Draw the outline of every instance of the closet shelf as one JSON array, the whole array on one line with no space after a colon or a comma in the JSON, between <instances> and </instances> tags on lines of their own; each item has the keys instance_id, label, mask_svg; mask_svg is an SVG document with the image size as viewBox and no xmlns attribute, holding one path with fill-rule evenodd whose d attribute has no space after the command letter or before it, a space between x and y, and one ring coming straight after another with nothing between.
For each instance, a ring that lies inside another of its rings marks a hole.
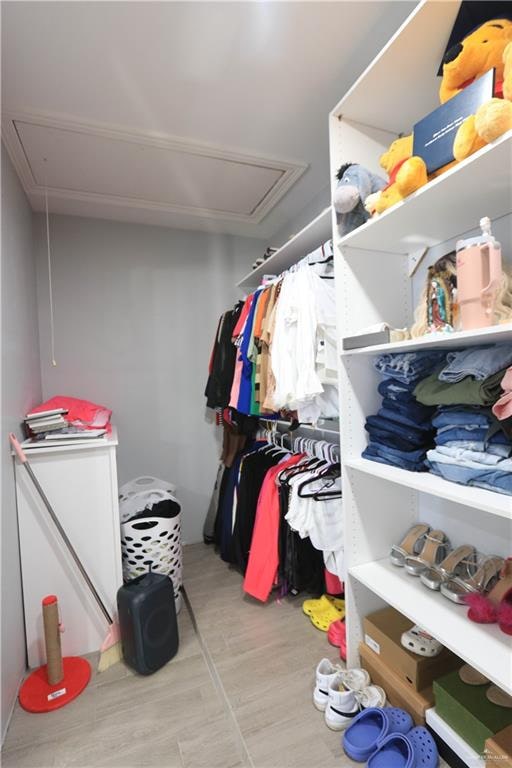
<instances>
[{"instance_id":1,"label":"closet shelf","mask_svg":"<svg viewBox=\"0 0 512 768\"><path fill-rule=\"evenodd\" d=\"M426 711L425 715L427 723L434 732L450 747L460 760L470 768L481 765L482 757L447 724L437 713L434 707Z\"/></svg>"},{"instance_id":2,"label":"closet shelf","mask_svg":"<svg viewBox=\"0 0 512 768\"><path fill-rule=\"evenodd\" d=\"M279 274L320 246L332 237L332 209L330 205L305 227L296 234L268 259L261 265L249 273L236 284L238 288L256 288L261 282L263 276L267 274Z\"/></svg>"},{"instance_id":3,"label":"closet shelf","mask_svg":"<svg viewBox=\"0 0 512 768\"><path fill-rule=\"evenodd\" d=\"M346 351L341 352L342 357L356 355L373 355L385 353L413 351L426 348L447 349L510 341L512 340L512 322L494 326L468 331L461 331L448 334L444 333L437 333L410 340L370 346Z\"/></svg>"},{"instance_id":4,"label":"closet shelf","mask_svg":"<svg viewBox=\"0 0 512 768\"><path fill-rule=\"evenodd\" d=\"M512 666L510 662L510 637L501 631L497 624L478 624L470 621L467 617L467 608L453 603L439 593L426 589L418 578L406 574L403 569L392 565L386 558L350 568L349 575L355 579L435 637L440 642L507 692L512 695Z\"/></svg>"},{"instance_id":5,"label":"closet shelf","mask_svg":"<svg viewBox=\"0 0 512 768\"><path fill-rule=\"evenodd\" d=\"M477 227L481 217L488 216L494 220L510 212L510 164L512 153L512 130L438 177L392 208L336 241L348 257L353 249L355 258L359 249L380 251L378 258L385 258L385 253L406 255L423 247L442 243ZM483 195L480 180L485 180L485 195Z\"/></svg>"},{"instance_id":6,"label":"closet shelf","mask_svg":"<svg viewBox=\"0 0 512 768\"><path fill-rule=\"evenodd\" d=\"M396 467L385 465L362 458L349 458L344 461L344 466L385 480L453 502L477 509L512 521L512 497L479 488L460 485L446 480L428 472L413 472Z\"/></svg>"}]
</instances>

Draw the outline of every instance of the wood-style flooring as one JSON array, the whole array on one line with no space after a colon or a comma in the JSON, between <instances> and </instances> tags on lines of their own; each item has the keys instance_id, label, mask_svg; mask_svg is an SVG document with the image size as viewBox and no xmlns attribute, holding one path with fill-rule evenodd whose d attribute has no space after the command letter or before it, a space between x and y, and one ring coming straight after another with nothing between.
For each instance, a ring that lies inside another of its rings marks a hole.
<instances>
[{"instance_id":1,"label":"wood-style flooring","mask_svg":"<svg viewBox=\"0 0 512 768\"><path fill-rule=\"evenodd\" d=\"M227 567L209 547L201 544L184 547L184 580L194 619L184 603L179 616L180 648L176 657L156 674L148 677L138 676L121 663L94 677L85 692L68 706L49 714L29 714L16 705L2 751L3 768L109 768L115 766L134 768L154 766L170 768L344 768L362 764L350 762L343 753L340 735L329 730L312 702L315 666L323 656L337 660L336 649L328 645L325 634L315 629L301 611L301 598L278 601L274 597L263 606L241 594L241 575Z\"/></svg>"}]
</instances>

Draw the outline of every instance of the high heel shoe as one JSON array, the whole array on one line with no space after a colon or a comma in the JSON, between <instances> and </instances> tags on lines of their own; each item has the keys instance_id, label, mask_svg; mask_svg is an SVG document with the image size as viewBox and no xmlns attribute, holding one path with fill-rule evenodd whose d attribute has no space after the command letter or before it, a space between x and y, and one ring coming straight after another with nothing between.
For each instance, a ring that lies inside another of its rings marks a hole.
<instances>
[{"instance_id":1,"label":"high heel shoe","mask_svg":"<svg viewBox=\"0 0 512 768\"><path fill-rule=\"evenodd\" d=\"M405 569L411 575L418 576L424 571L436 565L440 564L445 557L449 546L449 541L445 533L440 530L431 531L425 537L425 541L421 552L417 555L413 555L405 557Z\"/></svg>"},{"instance_id":2,"label":"high heel shoe","mask_svg":"<svg viewBox=\"0 0 512 768\"><path fill-rule=\"evenodd\" d=\"M492 623L497 622L504 633L512 635L512 557L503 562L499 574L499 578L486 594L478 593L471 593L465 596L465 603L469 606L468 619L478 623Z\"/></svg>"},{"instance_id":3,"label":"high heel shoe","mask_svg":"<svg viewBox=\"0 0 512 768\"><path fill-rule=\"evenodd\" d=\"M390 557L391 563L402 568L405 564L406 557L419 553L424 545L425 537L430 532L430 526L426 524L420 523L411 527L403 539L400 544L396 544L391 547Z\"/></svg>"},{"instance_id":4,"label":"high heel shoe","mask_svg":"<svg viewBox=\"0 0 512 768\"><path fill-rule=\"evenodd\" d=\"M504 563L503 557L495 556L487 556L480 564L475 573L464 578L460 576L456 576L445 582L441 582L440 590L443 595L452 601L458 604L465 604L467 596L471 594L481 595L491 589L497 581L500 570Z\"/></svg>"},{"instance_id":5,"label":"high heel shoe","mask_svg":"<svg viewBox=\"0 0 512 768\"><path fill-rule=\"evenodd\" d=\"M474 547L470 545L463 545L458 547L447 555L442 562L425 570L420 573L420 579L425 586L432 590L439 590L442 582L448 581L449 579L462 574L465 567L467 575L472 575L476 569L476 552Z\"/></svg>"}]
</instances>

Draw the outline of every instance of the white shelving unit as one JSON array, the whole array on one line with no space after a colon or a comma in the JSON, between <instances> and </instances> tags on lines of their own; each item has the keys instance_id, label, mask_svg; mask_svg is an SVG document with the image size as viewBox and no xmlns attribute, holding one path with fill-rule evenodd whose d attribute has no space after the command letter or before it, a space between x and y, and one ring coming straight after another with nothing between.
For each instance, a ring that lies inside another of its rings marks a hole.
<instances>
[{"instance_id":1,"label":"white shelving unit","mask_svg":"<svg viewBox=\"0 0 512 768\"><path fill-rule=\"evenodd\" d=\"M342 355L371 355L395 352L412 351L422 349L449 349L496 343L503 341L510 341L512 337L512 323L503 323L505 324L475 330L470 332L464 331L449 333L435 333L419 338L398 342L369 346L362 348L344 351Z\"/></svg>"},{"instance_id":2,"label":"white shelving unit","mask_svg":"<svg viewBox=\"0 0 512 768\"><path fill-rule=\"evenodd\" d=\"M267 274L280 274L331 238L332 232L332 209L330 206L325 209L261 265L250 272L237 283L237 287L245 289L252 289L260 285L263 276Z\"/></svg>"},{"instance_id":3,"label":"white shelving unit","mask_svg":"<svg viewBox=\"0 0 512 768\"><path fill-rule=\"evenodd\" d=\"M512 498L489 491L457 485L427 473L413 473L360 458L368 440L363 426L368 415L376 413L382 400L376 389L380 379L372 364L377 353L433 348L452 348L512 340L512 323L478 331L431 336L406 342L380 345L341 353L342 339L376 323L386 322L398 328L412 325L415 303L424 283L426 266L454 248L457 239L478 227L479 219L487 214L500 231L503 255L510 262L512 136L510 132L433 181L401 203L342 238L333 229L340 350L340 438L343 473L343 508L345 531L348 666L359 665L358 645L362 638L362 618L387 602L420 625L503 689L512 694L512 650L510 638L495 625L478 625L468 620L465 609L422 586L421 582L388 563L391 544L399 542L409 527L420 519L445 530L454 545L470 542L482 552L506 556L512 553ZM352 159L381 174L379 156L400 133L410 133L415 122L439 106L437 70L460 4L457 0L423 0L330 115L331 179L341 164ZM411 279L411 264L426 245L431 249Z\"/></svg>"},{"instance_id":4,"label":"white shelving unit","mask_svg":"<svg viewBox=\"0 0 512 768\"><path fill-rule=\"evenodd\" d=\"M426 711L426 722L431 728L452 750L469 768L482 768L483 762L482 755L478 753L461 738L437 713L434 707Z\"/></svg>"}]
</instances>

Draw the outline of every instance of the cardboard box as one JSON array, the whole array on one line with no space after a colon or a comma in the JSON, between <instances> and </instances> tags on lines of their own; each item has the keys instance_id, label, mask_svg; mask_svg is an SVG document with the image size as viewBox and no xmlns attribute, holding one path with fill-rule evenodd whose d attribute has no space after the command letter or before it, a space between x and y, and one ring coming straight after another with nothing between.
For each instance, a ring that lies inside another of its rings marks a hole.
<instances>
[{"instance_id":1,"label":"cardboard box","mask_svg":"<svg viewBox=\"0 0 512 768\"><path fill-rule=\"evenodd\" d=\"M436 711L476 752L483 754L486 740L491 738L500 731L512 724L512 710L498 706L489 701L486 696L487 685L477 686L468 685L461 681L456 670L434 681L433 685L434 691Z\"/></svg>"},{"instance_id":2,"label":"cardboard box","mask_svg":"<svg viewBox=\"0 0 512 768\"><path fill-rule=\"evenodd\" d=\"M433 691L431 686L423 691L418 692L396 675L393 670L389 668L381 658L363 643L359 644L359 649L361 660L361 666L369 672L373 683L380 686L385 690L388 701L392 706L403 708L411 714L416 725L425 725L425 711L433 706L434 698Z\"/></svg>"},{"instance_id":3,"label":"cardboard box","mask_svg":"<svg viewBox=\"0 0 512 768\"><path fill-rule=\"evenodd\" d=\"M495 768L498 766L501 768L512 768L512 724L485 741L486 768Z\"/></svg>"},{"instance_id":4,"label":"cardboard box","mask_svg":"<svg viewBox=\"0 0 512 768\"><path fill-rule=\"evenodd\" d=\"M415 690L420 691L432 685L433 680L462 665L463 661L445 648L438 656L431 658L420 656L403 647L400 642L402 633L410 629L414 625L411 621L390 606L364 617L363 623L365 644L381 657L384 663L398 676Z\"/></svg>"}]
</instances>

